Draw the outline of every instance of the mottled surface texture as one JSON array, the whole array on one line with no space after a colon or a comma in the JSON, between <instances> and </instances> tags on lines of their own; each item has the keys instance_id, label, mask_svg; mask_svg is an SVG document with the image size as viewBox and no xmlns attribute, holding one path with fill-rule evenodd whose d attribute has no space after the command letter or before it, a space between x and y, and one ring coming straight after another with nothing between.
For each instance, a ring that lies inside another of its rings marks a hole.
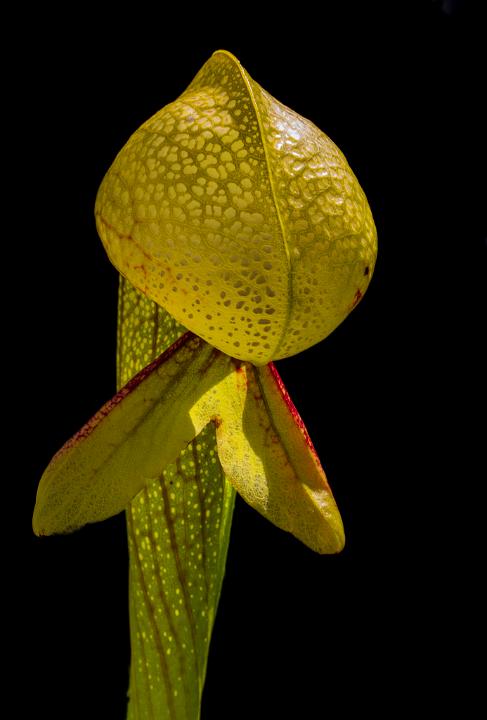
<instances>
[{"instance_id":1,"label":"mottled surface texture","mask_svg":"<svg viewBox=\"0 0 487 720\"><path fill-rule=\"evenodd\" d=\"M342 153L318 128L270 96L253 81L234 57L223 51L214 54L179 99L162 109L136 132L116 158L99 191L96 210L98 230L113 263L140 290L168 310L179 322L228 354L260 364L301 351L327 336L359 301L370 282L376 255L376 233L366 198Z\"/></svg>"},{"instance_id":2,"label":"mottled surface texture","mask_svg":"<svg viewBox=\"0 0 487 720\"><path fill-rule=\"evenodd\" d=\"M131 503L127 511L127 520L130 556L130 601L131 661L128 720L153 720L160 718L198 718L205 673L208 648L223 577L235 494L225 478L217 457L214 425L210 424L181 454L177 462L168 466L161 477L150 481ZM122 385L157 355L172 344L184 331L169 315L122 279L120 289L118 353L118 385Z\"/></svg>"}]
</instances>

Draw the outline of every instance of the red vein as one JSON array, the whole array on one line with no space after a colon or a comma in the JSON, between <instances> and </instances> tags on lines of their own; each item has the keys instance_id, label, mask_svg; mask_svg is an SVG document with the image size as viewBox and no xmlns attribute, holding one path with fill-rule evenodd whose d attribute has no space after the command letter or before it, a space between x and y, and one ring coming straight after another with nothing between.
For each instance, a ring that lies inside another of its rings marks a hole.
<instances>
[{"instance_id":1,"label":"red vein","mask_svg":"<svg viewBox=\"0 0 487 720\"><path fill-rule=\"evenodd\" d=\"M134 697L130 699L133 700L133 707L137 719L139 716L139 706L137 698L137 689L136 691L137 682L136 678L142 676L142 679L145 685L145 694L148 699L148 709L149 707L151 717L156 720L155 712L152 701L152 695L148 680L148 668L147 657L145 651L145 644L142 636L140 623L136 614L134 620L139 637L137 638L139 648L138 650L141 655L144 671L141 673L137 673L136 663L132 660L133 683Z\"/></svg>"},{"instance_id":2,"label":"red vein","mask_svg":"<svg viewBox=\"0 0 487 720\"><path fill-rule=\"evenodd\" d=\"M202 556L202 561L204 570L203 574L205 591L205 600L207 607L209 603L209 592L207 572L206 573L207 565L206 547L207 541L206 523L205 512L205 499L201 480L199 456L196 447L196 442L192 442L192 450L194 465L194 477L197 487L199 504L200 506L200 522L202 546L201 552Z\"/></svg>"},{"instance_id":3,"label":"red vein","mask_svg":"<svg viewBox=\"0 0 487 720\"><path fill-rule=\"evenodd\" d=\"M186 614L188 618L194 652L196 671L200 679L199 657L198 657L196 637L195 622L187 587L185 572L182 566L174 525L174 521L170 512L170 501L163 474L160 479L160 484L163 496L163 508L166 519L171 547L175 561L177 575L181 587Z\"/></svg>"},{"instance_id":4,"label":"red vein","mask_svg":"<svg viewBox=\"0 0 487 720\"><path fill-rule=\"evenodd\" d=\"M133 523L133 505L127 514L129 519L130 530L134 541L134 555L140 583L144 597L144 602L151 627L157 651L157 655L166 692L169 714L170 717L176 717L175 709L169 670L160 635L158 626L156 620L154 608L149 595L139 555L137 543ZM145 488L143 493L146 494Z\"/></svg>"},{"instance_id":5,"label":"red vein","mask_svg":"<svg viewBox=\"0 0 487 720\"><path fill-rule=\"evenodd\" d=\"M302 419L291 398L273 362L266 365L289 411L302 434L306 443L320 465L321 466L318 456L303 420Z\"/></svg>"},{"instance_id":6,"label":"red vein","mask_svg":"<svg viewBox=\"0 0 487 720\"><path fill-rule=\"evenodd\" d=\"M158 590L158 594L164 609L164 614L167 621L169 630L174 638L175 645L177 649L178 660L182 677L184 682L186 676L184 669L184 664L181 645L179 637L171 615L171 607L167 600L167 596L165 592L160 571L160 563L158 559L158 553L154 539L152 518L153 514L151 510L147 514L149 529L149 541L156 571L155 572ZM187 688L185 688L185 694L187 695Z\"/></svg>"}]
</instances>

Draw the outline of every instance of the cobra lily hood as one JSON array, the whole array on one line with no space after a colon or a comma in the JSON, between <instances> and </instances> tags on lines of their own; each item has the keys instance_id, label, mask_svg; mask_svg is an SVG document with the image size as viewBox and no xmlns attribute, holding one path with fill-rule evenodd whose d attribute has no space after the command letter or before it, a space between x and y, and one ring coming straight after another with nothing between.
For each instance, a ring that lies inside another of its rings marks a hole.
<instances>
[{"instance_id":1,"label":"cobra lily hood","mask_svg":"<svg viewBox=\"0 0 487 720\"><path fill-rule=\"evenodd\" d=\"M376 231L366 197L342 153L322 131L264 91L229 52L217 51L203 67L184 93L139 128L119 153L101 184L96 201L96 225L109 257L121 275L118 328L118 393L55 455L41 479L33 519L34 531L40 535L68 532L126 510L130 558L130 611L132 654L128 717L198 718L210 638L225 567L235 490L263 516L319 553L338 553L344 546L343 524L324 472L305 427L272 362L300 352L325 338L361 300L371 279L377 251Z\"/></svg>"}]
</instances>

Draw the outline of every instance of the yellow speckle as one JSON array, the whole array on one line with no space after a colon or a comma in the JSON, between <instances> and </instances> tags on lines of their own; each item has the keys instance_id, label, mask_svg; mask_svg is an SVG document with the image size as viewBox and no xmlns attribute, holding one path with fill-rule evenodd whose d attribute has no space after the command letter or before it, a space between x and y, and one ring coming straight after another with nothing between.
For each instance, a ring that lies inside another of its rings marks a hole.
<instances>
[{"instance_id":1,"label":"yellow speckle","mask_svg":"<svg viewBox=\"0 0 487 720\"><path fill-rule=\"evenodd\" d=\"M218 136L223 138L224 140L225 136L229 133L229 127L215 126L213 129L214 133Z\"/></svg>"},{"instance_id":2,"label":"yellow speckle","mask_svg":"<svg viewBox=\"0 0 487 720\"><path fill-rule=\"evenodd\" d=\"M229 145L232 143L237 139L239 134L238 131L233 128L232 129L226 128L224 129L228 131L223 135L222 140L222 141L225 145Z\"/></svg>"},{"instance_id":3,"label":"yellow speckle","mask_svg":"<svg viewBox=\"0 0 487 720\"><path fill-rule=\"evenodd\" d=\"M244 224L251 225L255 226L263 223L264 219L263 215L259 213L251 213L242 211L240 214L241 219Z\"/></svg>"}]
</instances>

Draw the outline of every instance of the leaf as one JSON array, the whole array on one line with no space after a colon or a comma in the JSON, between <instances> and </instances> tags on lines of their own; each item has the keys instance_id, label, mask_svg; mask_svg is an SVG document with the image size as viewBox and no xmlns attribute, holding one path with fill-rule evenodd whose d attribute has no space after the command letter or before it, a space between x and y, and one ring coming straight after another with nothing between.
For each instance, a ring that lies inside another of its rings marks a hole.
<instances>
[{"instance_id":1,"label":"leaf","mask_svg":"<svg viewBox=\"0 0 487 720\"><path fill-rule=\"evenodd\" d=\"M232 369L230 359L191 333L187 333L125 385L53 458L40 481L33 521L34 532L40 535L72 531L87 523L102 520L123 510L148 481L159 477L166 466L175 460L192 439L204 428L212 416L217 386Z\"/></svg>"},{"instance_id":2,"label":"leaf","mask_svg":"<svg viewBox=\"0 0 487 720\"><path fill-rule=\"evenodd\" d=\"M142 292L170 312L179 322L225 353L260 365L298 352L326 337L348 314L364 294L372 276L377 248L376 230L365 195L341 151L313 124L276 100L255 82L232 54L219 50L208 60L182 95L159 111L134 133L113 163L100 186L96 204L97 229L113 264Z\"/></svg>"},{"instance_id":3,"label":"leaf","mask_svg":"<svg viewBox=\"0 0 487 720\"><path fill-rule=\"evenodd\" d=\"M160 479L164 470L211 420L215 423L219 458L228 479L247 502L281 528L288 530L317 552L338 552L343 546L343 530L339 514L321 466L301 420L284 389L276 370L271 366L263 369L229 357L188 332L156 360L141 371L58 452L41 479L34 518L34 529L39 534L70 531L86 523L103 519L123 509L150 480Z\"/></svg>"},{"instance_id":4,"label":"leaf","mask_svg":"<svg viewBox=\"0 0 487 720\"><path fill-rule=\"evenodd\" d=\"M344 547L344 533L341 518L321 465L305 427L285 388L275 367L271 364L261 369L245 362L236 374L238 378L237 384L242 398L243 409L230 402L231 392L225 394L225 405L221 412L222 421L217 425L218 454L228 479L243 498L253 507L277 526L291 533L317 553L337 553Z\"/></svg>"}]
</instances>

